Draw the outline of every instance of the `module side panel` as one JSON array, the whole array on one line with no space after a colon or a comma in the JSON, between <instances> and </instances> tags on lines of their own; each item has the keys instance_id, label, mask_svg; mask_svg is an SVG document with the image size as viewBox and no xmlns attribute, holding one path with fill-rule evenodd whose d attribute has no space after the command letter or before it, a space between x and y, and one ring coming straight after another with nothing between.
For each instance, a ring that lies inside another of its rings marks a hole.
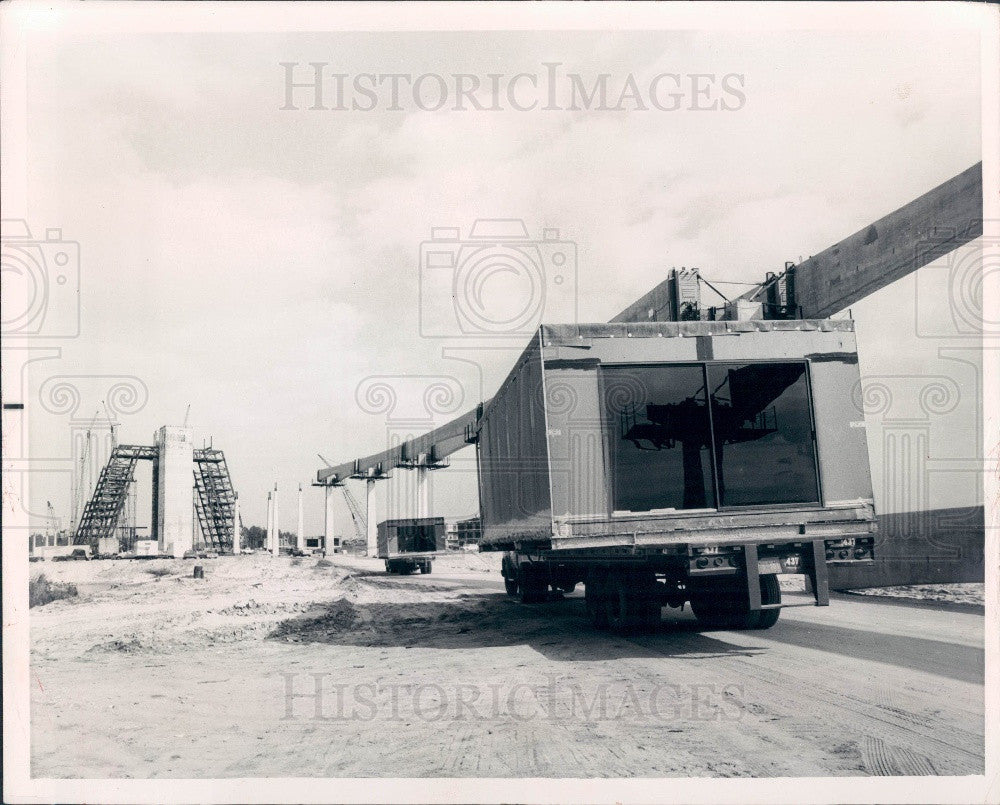
<instances>
[{"instance_id":1,"label":"module side panel","mask_svg":"<svg viewBox=\"0 0 1000 805\"><path fill-rule=\"evenodd\" d=\"M483 534L480 545L487 548L516 541L547 539L551 536L551 507L540 351L533 346L524 355L518 366L492 401L481 423L478 446Z\"/></svg>"},{"instance_id":2,"label":"module side panel","mask_svg":"<svg viewBox=\"0 0 1000 805\"><path fill-rule=\"evenodd\" d=\"M599 373L596 366L584 360L575 365L570 360L556 363L557 368L545 368L545 377L549 456L553 509L557 516L608 516L610 509L608 463L606 453Z\"/></svg>"},{"instance_id":3,"label":"module side panel","mask_svg":"<svg viewBox=\"0 0 1000 805\"><path fill-rule=\"evenodd\" d=\"M863 411L859 367L856 352L846 352L841 355L831 355L825 359L810 359L810 373L816 432L816 445L823 498L827 505L843 501L872 500L873 495L865 417Z\"/></svg>"}]
</instances>

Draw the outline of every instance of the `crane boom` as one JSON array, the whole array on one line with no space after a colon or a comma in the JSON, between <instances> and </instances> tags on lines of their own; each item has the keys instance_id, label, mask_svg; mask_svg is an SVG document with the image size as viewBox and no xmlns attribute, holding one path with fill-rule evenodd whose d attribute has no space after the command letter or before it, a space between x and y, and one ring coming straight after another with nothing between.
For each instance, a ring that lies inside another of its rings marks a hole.
<instances>
[{"instance_id":1,"label":"crane boom","mask_svg":"<svg viewBox=\"0 0 1000 805\"><path fill-rule=\"evenodd\" d=\"M357 500L346 486L342 484L341 487L346 501L355 527L356 536L360 539L367 539L367 516L362 510Z\"/></svg>"}]
</instances>

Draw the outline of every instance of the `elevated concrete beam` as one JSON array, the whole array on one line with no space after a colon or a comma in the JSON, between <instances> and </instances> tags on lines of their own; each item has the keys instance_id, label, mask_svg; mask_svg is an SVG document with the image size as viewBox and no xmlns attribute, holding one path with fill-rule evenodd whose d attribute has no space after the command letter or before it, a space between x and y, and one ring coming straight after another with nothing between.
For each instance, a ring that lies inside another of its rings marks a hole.
<instances>
[{"instance_id":1,"label":"elevated concrete beam","mask_svg":"<svg viewBox=\"0 0 1000 805\"><path fill-rule=\"evenodd\" d=\"M396 467L405 466L423 454L433 457L433 461L439 461L466 446L474 435L483 404L444 425L416 438L384 451L333 467L321 469L317 472L317 482L328 484L338 484L350 478L365 479L373 472L377 474L387 474Z\"/></svg>"},{"instance_id":2,"label":"elevated concrete beam","mask_svg":"<svg viewBox=\"0 0 1000 805\"><path fill-rule=\"evenodd\" d=\"M797 265L794 270L795 300L801 309L801 317L807 319L828 317L923 266L982 235L983 201L982 163L978 163L925 194ZM740 298L758 301L764 297L765 289L756 289Z\"/></svg>"}]
</instances>

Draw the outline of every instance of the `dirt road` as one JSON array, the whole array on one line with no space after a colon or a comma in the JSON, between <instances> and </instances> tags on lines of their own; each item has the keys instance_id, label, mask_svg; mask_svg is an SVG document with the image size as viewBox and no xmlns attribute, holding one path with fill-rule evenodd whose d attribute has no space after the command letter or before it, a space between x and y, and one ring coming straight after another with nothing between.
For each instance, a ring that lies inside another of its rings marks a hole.
<instances>
[{"instance_id":1,"label":"dirt road","mask_svg":"<svg viewBox=\"0 0 1000 805\"><path fill-rule=\"evenodd\" d=\"M953 607L837 597L829 608L785 609L777 626L766 632L700 631L690 615L666 608L659 633L628 638L592 631L585 618L580 591L562 600L526 607L504 596L496 557L471 555L437 562L432 576L386 576L375 561L341 558L330 562L249 556L203 560L205 580L192 579L192 561L46 563L31 570L79 584L80 597L32 609L32 775L50 777L459 776L751 776L969 774L983 772L983 615Z\"/></svg>"}]
</instances>

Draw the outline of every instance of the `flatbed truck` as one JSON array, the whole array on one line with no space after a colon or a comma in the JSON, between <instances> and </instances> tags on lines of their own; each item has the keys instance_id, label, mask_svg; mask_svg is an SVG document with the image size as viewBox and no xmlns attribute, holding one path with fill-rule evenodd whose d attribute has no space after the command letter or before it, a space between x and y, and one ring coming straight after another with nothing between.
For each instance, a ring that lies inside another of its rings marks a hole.
<instances>
[{"instance_id":1,"label":"flatbed truck","mask_svg":"<svg viewBox=\"0 0 1000 805\"><path fill-rule=\"evenodd\" d=\"M816 606L829 605L828 565L873 561L876 524L853 321L846 320L752 320L542 326L499 391L481 410L476 435L482 527L481 551L504 551L501 570L508 595L531 604L585 585L586 611L595 628L629 632L656 627L663 607L690 607L697 619L707 628L767 629L778 621L783 603L778 578L784 574L804 574Z\"/></svg>"},{"instance_id":2,"label":"flatbed truck","mask_svg":"<svg viewBox=\"0 0 1000 805\"><path fill-rule=\"evenodd\" d=\"M446 550L445 520L441 517L423 517L418 518L390 519L377 524L377 556L385 561L386 573L407 575L417 571L423 574L432 573L433 559L437 552Z\"/></svg>"}]
</instances>

